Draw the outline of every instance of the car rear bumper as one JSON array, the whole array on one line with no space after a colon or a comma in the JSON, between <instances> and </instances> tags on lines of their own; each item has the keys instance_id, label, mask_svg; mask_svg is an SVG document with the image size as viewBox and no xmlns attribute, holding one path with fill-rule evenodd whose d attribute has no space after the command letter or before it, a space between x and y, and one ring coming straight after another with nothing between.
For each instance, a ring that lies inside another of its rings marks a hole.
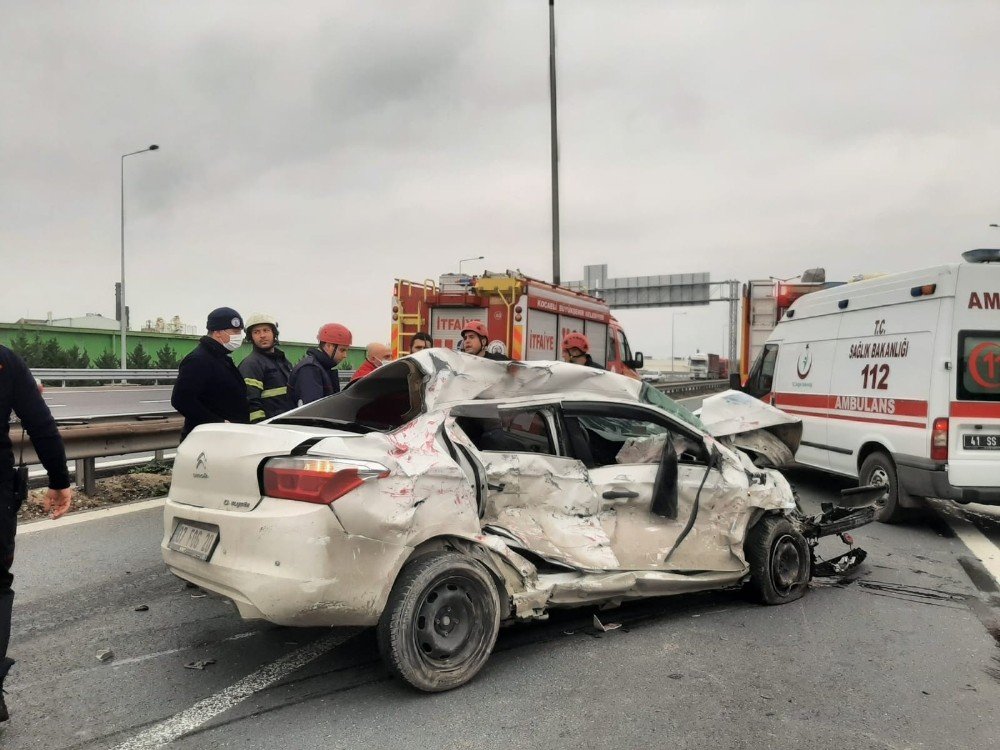
<instances>
[{"instance_id":1,"label":"car rear bumper","mask_svg":"<svg viewBox=\"0 0 1000 750\"><path fill-rule=\"evenodd\" d=\"M1000 505L1000 487L955 487L949 481L945 463L928 460L919 457L895 455L899 482L905 491L914 496L950 499L962 504L973 503Z\"/></svg>"},{"instance_id":2,"label":"car rear bumper","mask_svg":"<svg viewBox=\"0 0 1000 750\"><path fill-rule=\"evenodd\" d=\"M172 572L206 590L233 600L244 619L262 619L285 626L367 626L377 623L398 572L411 551L408 547L391 545L376 540L347 534L328 506L267 498L253 512L235 512L199 508L167 500L164 509L164 536L161 547L165 563ZM179 519L218 525L220 539L208 562L170 549L167 545Z\"/></svg>"}]
</instances>

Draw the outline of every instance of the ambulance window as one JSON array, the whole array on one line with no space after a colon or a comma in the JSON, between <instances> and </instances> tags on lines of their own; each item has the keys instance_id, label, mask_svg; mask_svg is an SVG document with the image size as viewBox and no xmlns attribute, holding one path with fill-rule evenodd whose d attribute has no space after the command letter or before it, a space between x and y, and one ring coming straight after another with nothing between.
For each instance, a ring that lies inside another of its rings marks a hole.
<instances>
[{"instance_id":1,"label":"ambulance window","mask_svg":"<svg viewBox=\"0 0 1000 750\"><path fill-rule=\"evenodd\" d=\"M1000 332L994 331L959 331L957 385L957 396L958 400L1000 401Z\"/></svg>"},{"instance_id":2,"label":"ambulance window","mask_svg":"<svg viewBox=\"0 0 1000 750\"><path fill-rule=\"evenodd\" d=\"M755 364L749 376L745 390L748 394L758 398L762 397L770 393L773 387L773 378L778 350L778 345L770 344L765 347Z\"/></svg>"}]
</instances>

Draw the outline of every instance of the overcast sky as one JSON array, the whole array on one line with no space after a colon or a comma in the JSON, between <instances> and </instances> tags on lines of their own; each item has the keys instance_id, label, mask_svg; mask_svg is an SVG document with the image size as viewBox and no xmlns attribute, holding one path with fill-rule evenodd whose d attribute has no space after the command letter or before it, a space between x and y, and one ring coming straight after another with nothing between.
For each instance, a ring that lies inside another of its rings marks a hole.
<instances>
[{"instance_id":1,"label":"overcast sky","mask_svg":"<svg viewBox=\"0 0 1000 750\"><path fill-rule=\"evenodd\" d=\"M547 280L551 273L547 3L543 0L383 0L379 2L61 2L0 0L0 249L5 277L0 319L101 313L114 318L114 285L119 275L119 156L157 142L161 150L126 159L127 288L133 323L176 315L202 329L208 309L221 305L276 314L286 339L309 340L323 321L344 322L360 341L387 339L393 278L422 280L457 268L458 258L486 255L466 271L517 269ZM826 266L829 279L950 262L971 247L1000 246L1000 204L1000 2L935 2L684 2L676 0L556 0L564 280L582 278L584 264L607 263L612 276L709 271L713 280L795 276L809 266ZM715 303L678 318L676 352L722 349L726 306ZM621 311L634 347L656 356L670 355L670 310Z\"/></svg>"}]
</instances>

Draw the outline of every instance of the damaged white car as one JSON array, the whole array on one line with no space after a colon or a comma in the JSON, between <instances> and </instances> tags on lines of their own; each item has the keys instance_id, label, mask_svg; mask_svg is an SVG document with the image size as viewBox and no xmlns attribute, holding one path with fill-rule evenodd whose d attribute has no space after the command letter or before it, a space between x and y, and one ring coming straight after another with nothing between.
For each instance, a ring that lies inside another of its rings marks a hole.
<instances>
[{"instance_id":1,"label":"damaged white car","mask_svg":"<svg viewBox=\"0 0 1000 750\"><path fill-rule=\"evenodd\" d=\"M766 604L786 603L802 596L813 573L815 539L867 523L874 515L869 496L814 518L800 514L789 482L774 467L793 457L802 425L777 410L736 393L716 402L717 439L696 417L650 386L609 372L562 363L496 362L433 348L382 367L342 392L257 425L216 424L199 427L179 446L165 512L164 559L172 572L204 589L231 599L245 618L296 626L377 626L379 647L391 671L418 689L440 692L472 679L488 659L501 623L543 617L552 609L747 585ZM864 553L857 549L834 562L840 571L860 561ZM741 397L749 418L738 418Z\"/></svg>"}]
</instances>

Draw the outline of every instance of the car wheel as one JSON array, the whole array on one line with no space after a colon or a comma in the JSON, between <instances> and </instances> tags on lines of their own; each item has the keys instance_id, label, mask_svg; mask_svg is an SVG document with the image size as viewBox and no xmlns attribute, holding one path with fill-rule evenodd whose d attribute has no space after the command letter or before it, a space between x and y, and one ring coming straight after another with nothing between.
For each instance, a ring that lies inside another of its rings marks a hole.
<instances>
[{"instance_id":1,"label":"car wheel","mask_svg":"<svg viewBox=\"0 0 1000 750\"><path fill-rule=\"evenodd\" d=\"M805 592L810 578L811 558L809 547L804 537L786 517L769 516L761 519L748 533L744 548L751 575L749 587L752 594L762 603L771 605L788 603L801 597Z\"/></svg>"},{"instance_id":2,"label":"car wheel","mask_svg":"<svg viewBox=\"0 0 1000 750\"><path fill-rule=\"evenodd\" d=\"M859 474L859 486L872 485L888 486L888 490L885 499L879 503L876 520L885 523L895 523L905 520L909 515L899 502L899 495L902 490L899 486L895 464L887 454L878 451L867 456L862 464Z\"/></svg>"},{"instance_id":3,"label":"car wheel","mask_svg":"<svg viewBox=\"0 0 1000 750\"><path fill-rule=\"evenodd\" d=\"M474 677L486 662L494 646L499 628L500 601L496 585L488 572L476 561L457 553L443 552L420 557L408 563L397 578L377 628L379 650L391 672L417 689L429 692L445 691L460 686Z\"/></svg>"}]
</instances>

